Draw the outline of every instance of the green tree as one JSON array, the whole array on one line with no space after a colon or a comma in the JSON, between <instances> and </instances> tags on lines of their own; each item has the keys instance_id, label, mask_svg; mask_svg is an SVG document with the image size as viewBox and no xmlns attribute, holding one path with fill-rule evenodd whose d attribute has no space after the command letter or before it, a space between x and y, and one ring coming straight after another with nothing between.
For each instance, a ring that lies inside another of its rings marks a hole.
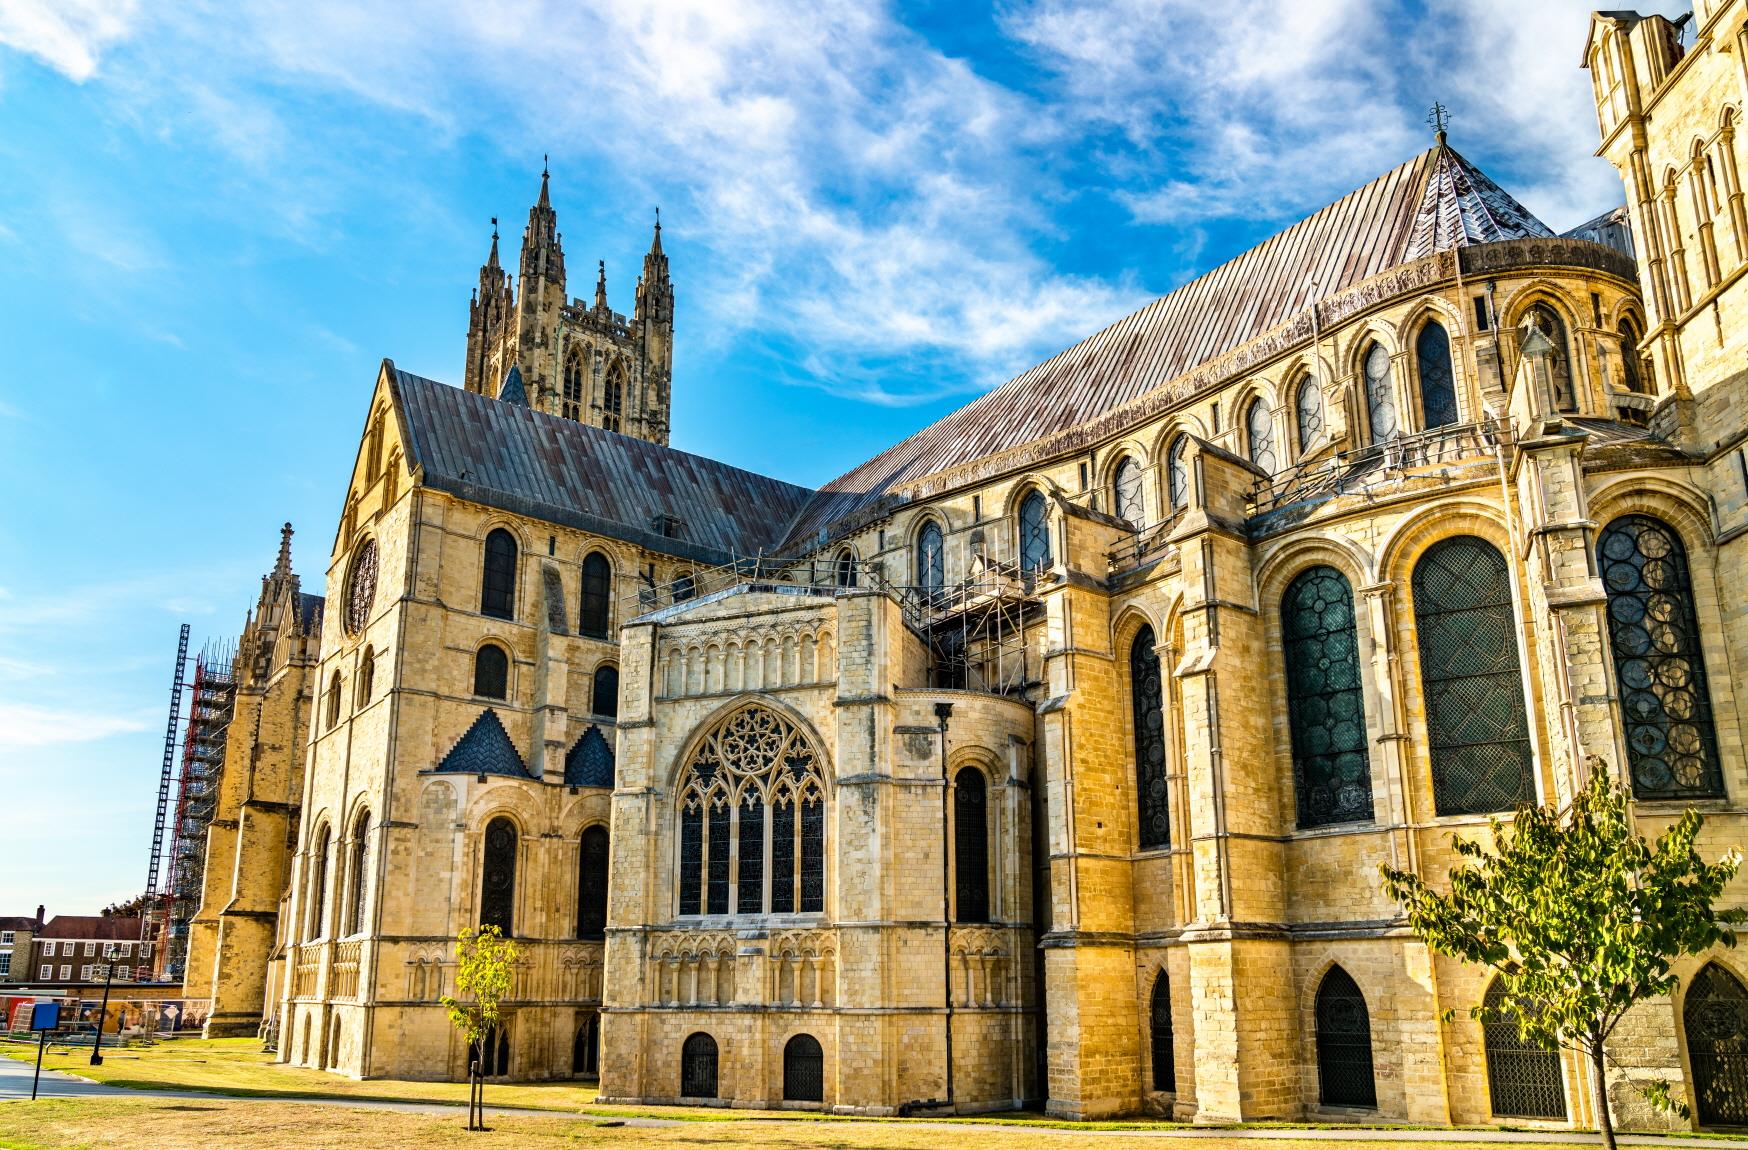
<instances>
[{"instance_id":1,"label":"green tree","mask_svg":"<svg viewBox=\"0 0 1748 1150\"><path fill-rule=\"evenodd\" d=\"M453 1025L462 1032L470 1053L468 1130L483 1130L483 1069L487 1039L500 1021L499 1005L511 990L514 967L521 953L515 942L504 938L496 924L461 930L457 939L456 991L467 998L443 996L441 1000Z\"/></svg>"},{"instance_id":2,"label":"green tree","mask_svg":"<svg viewBox=\"0 0 1748 1150\"><path fill-rule=\"evenodd\" d=\"M1402 905L1412 929L1433 951L1496 969L1505 992L1500 1008L1474 1007L1472 1018L1515 1023L1523 1039L1551 1050L1564 1047L1581 1053L1590 1066L1603 1145L1616 1146L1605 1081L1605 1044L1623 1016L1638 1002L1671 994L1678 981L1669 968L1673 959L1736 943L1728 924L1745 921L1748 911L1713 906L1742 863L1735 848L1710 865L1694 849L1703 819L1691 808L1651 845L1634 829L1627 790L1610 782L1606 764L1592 755L1586 784L1567 810L1530 804L1520 805L1511 824L1489 819L1494 849L1456 837L1453 848L1465 862L1451 871L1449 893L1438 893L1416 875L1382 866L1384 890ZM1644 1090L1654 1105L1686 1114L1686 1106L1672 1100L1666 1081Z\"/></svg>"}]
</instances>

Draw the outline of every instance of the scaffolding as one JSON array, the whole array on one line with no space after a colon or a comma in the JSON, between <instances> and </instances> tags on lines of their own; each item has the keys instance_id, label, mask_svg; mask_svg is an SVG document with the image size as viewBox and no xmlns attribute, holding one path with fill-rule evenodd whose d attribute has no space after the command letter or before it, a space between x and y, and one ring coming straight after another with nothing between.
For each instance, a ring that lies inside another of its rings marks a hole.
<instances>
[{"instance_id":1,"label":"scaffolding","mask_svg":"<svg viewBox=\"0 0 1748 1150\"><path fill-rule=\"evenodd\" d=\"M176 982L184 978L190 924L201 903L208 831L214 814L225 753L227 732L235 704L235 646L228 641L209 642L196 658L190 690L191 702L185 734L173 830L169 840L166 881L161 896L161 917L165 924L162 976Z\"/></svg>"}]
</instances>

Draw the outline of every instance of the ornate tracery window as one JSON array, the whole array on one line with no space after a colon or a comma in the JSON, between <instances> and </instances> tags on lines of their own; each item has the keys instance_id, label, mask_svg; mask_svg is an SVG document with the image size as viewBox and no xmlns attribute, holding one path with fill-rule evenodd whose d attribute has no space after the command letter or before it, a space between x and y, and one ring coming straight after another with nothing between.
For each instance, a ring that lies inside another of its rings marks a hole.
<instances>
[{"instance_id":1,"label":"ornate tracery window","mask_svg":"<svg viewBox=\"0 0 1748 1150\"><path fill-rule=\"evenodd\" d=\"M1421 329L1416 340L1416 357L1424 428L1428 429L1458 423L1458 414L1450 342L1446 329L1436 321L1428 321Z\"/></svg>"},{"instance_id":2,"label":"ornate tracery window","mask_svg":"<svg viewBox=\"0 0 1748 1150\"><path fill-rule=\"evenodd\" d=\"M1365 356L1362 369L1371 443L1381 444L1397 437L1399 429L1390 354L1381 344L1374 342Z\"/></svg>"},{"instance_id":3,"label":"ornate tracery window","mask_svg":"<svg viewBox=\"0 0 1748 1150\"><path fill-rule=\"evenodd\" d=\"M1307 375L1298 384L1295 394L1295 408L1299 442L1298 449L1301 454L1309 451L1318 444L1322 436L1324 423L1323 402L1321 388L1312 376Z\"/></svg>"},{"instance_id":4,"label":"ornate tracery window","mask_svg":"<svg viewBox=\"0 0 1748 1150\"><path fill-rule=\"evenodd\" d=\"M1020 558L1022 570L1029 573L1040 572L1053 563L1045 497L1041 492L1034 490L1027 494L1020 504L1018 520Z\"/></svg>"},{"instance_id":5,"label":"ornate tracery window","mask_svg":"<svg viewBox=\"0 0 1748 1150\"><path fill-rule=\"evenodd\" d=\"M1123 458L1115 470L1113 484L1113 510L1117 516L1138 527L1145 525L1145 513L1143 487L1143 469L1138 459L1131 455Z\"/></svg>"},{"instance_id":6,"label":"ornate tracery window","mask_svg":"<svg viewBox=\"0 0 1748 1150\"><path fill-rule=\"evenodd\" d=\"M566 359L563 376L561 414L566 418L575 420L580 418L583 393L584 361L581 350L574 346Z\"/></svg>"},{"instance_id":7,"label":"ornate tracery window","mask_svg":"<svg viewBox=\"0 0 1748 1150\"><path fill-rule=\"evenodd\" d=\"M1415 565L1412 586L1436 809L1439 815L1486 813L1507 810L1534 797L1531 770L1532 758L1510 583L1504 558L1496 548L1473 536L1458 536L1433 544Z\"/></svg>"},{"instance_id":8,"label":"ornate tracery window","mask_svg":"<svg viewBox=\"0 0 1748 1150\"><path fill-rule=\"evenodd\" d=\"M1138 843L1144 849L1170 845L1170 834L1167 789L1161 665L1156 649L1156 636L1151 626L1144 625L1133 639L1129 659L1133 730L1137 777Z\"/></svg>"},{"instance_id":9,"label":"ornate tracery window","mask_svg":"<svg viewBox=\"0 0 1748 1150\"><path fill-rule=\"evenodd\" d=\"M1748 1126L1748 992L1734 975L1713 961L1700 970L1689 985L1683 1005L1684 1028L1700 1122L1705 1125Z\"/></svg>"},{"instance_id":10,"label":"ornate tracery window","mask_svg":"<svg viewBox=\"0 0 1748 1150\"><path fill-rule=\"evenodd\" d=\"M770 709L754 704L733 713L710 730L693 754L679 789L680 852L679 915L737 913L810 913L824 910L824 786L821 759L796 725Z\"/></svg>"},{"instance_id":11,"label":"ornate tracery window","mask_svg":"<svg viewBox=\"0 0 1748 1150\"><path fill-rule=\"evenodd\" d=\"M1329 566L1317 566L1300 573L1289 586L1282 601L1282 625L1294 775L1299 826L1308 827L1371 819L1373 811L1364 707L1351 587L1345 576Z\"/></svg>"},{"instance_id":12,"label":"ornate tracery window","mask_svg":"<svg viewBox=\"0 0 1748 1150\"><path fill-rule=\"evenodd\" d=\"M1171 511L1176 512L1184 507L1188 498L1188 471L1186 459L1187 436L1179 435L1168 450L1166 463L1168 504Z\"/></svg>"},{"instance_id":13,"label":"ornate tracery window","mask_svg":"<svg viewBox=\"0 0 1748 1150\"><path fill-rule=\"evenodd\" d=\"M344 620L344 628L348 635L358 635L368 622L376 588L379 562L376 541L372 538L361 543L352 559L348 576Z\"/></svg>"},{"instance_id":14,"label":"ornate tracery window","mask_svg":"<svg viewBox=\"0 0 1748 1150\"><path fill-rule=\"evenodd\" d=\"M484 836L479 921L480 925L496 925L507 938L513 933L518 834L514 824L507 818L497 817L488 824Z\"/></svg>"},{"instance_id":15,"label":"ornate tracery window","mask_svg":"<svg viewBox=\"0 0 1748 1150\"><path fill-rule=\"evenodd\" d=\"M1264 471L1273 474L1276 469L1277 461L1274 446L1274 425L1273 414L1265 400L1260 396L1252 399L1247 409L1245 419L1250 461Z\"/></svg>"},{"instance_id":16,"label":"ornate tracery window","mask_svg":"<svg viewBox=\"0 0 1748 1150\"><path fill-rule=\"evenodd\" d=\"M1500 1117L1563 1119L1567 1116L1560 1052L1544 1049L1527 1041L1521 1036L1516 1019L1497 1018L1483 1023L1485 1051L1492 1113ZM1489 985L1484 1001L1488 1010L1497 1011L1503 1004L1505 993L1502 981L1496 978Z\"/></svg>"},{"instance_id":17,"label":"ornate tracery window","mask_svg":"<svg viewBox=\"0 0 1748 1150\"><path fill-rule=\"evenodd\" d=\"M602 426L607 430L616 432L620 431L624 400L625 384L625 373L622 363L616 362L608 372L604 384Z\"/></svg>"},{"instance_id":18,"label":"ornate tracery window","mask_svg":"<svg viewBox=\"0 0 1748 1150\"><path fill-rule=\"evenodd\" d=\"M1608 597L1609 630L1634 791L1642 799L1722 796L1724 790L1685 548L1675 530L1656 518L1635 514L1616 519L1603 530L1598 547L1601 572Z\"/></svg>"}]
</instances>

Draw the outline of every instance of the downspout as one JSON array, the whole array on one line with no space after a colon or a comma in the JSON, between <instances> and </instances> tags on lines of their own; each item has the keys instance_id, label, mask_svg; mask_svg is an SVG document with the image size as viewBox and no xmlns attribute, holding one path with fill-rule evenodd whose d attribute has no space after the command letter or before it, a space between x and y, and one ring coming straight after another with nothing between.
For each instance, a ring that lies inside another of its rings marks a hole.
<instances>
[{"instance_id":1,"label":"downspout","mask_svg":"<svg viewBox=\"0 0 1748 1150\"><path fill-rule=\"evenodd\" d=\"M948 768L948 726L953 707L952 702L935 702L934 710L938 723L942 784L942 838L943 982L945 1009L945 1105L954 1107L953 1019L954 1015L951 939L952 920L951 903L949 808L951 789Z\"/></svg>"}]
</instances>

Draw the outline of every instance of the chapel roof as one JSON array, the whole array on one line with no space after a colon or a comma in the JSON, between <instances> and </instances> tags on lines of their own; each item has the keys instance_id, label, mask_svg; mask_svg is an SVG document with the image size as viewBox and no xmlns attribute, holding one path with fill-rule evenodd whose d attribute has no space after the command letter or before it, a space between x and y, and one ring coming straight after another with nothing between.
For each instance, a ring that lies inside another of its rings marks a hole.
<instances>
[{"instance_id":1,"label":"chapel roof","mask_svg":"<svg viewBox=\"0 0 1748 1150\"><path fill-rule=\"evenodd\" d=\"M139 917L119 917L64 915L56 915L37 933L37 937L47 940L137 940L141 937L142 921Z\"/></svg>"}]
</instances>

